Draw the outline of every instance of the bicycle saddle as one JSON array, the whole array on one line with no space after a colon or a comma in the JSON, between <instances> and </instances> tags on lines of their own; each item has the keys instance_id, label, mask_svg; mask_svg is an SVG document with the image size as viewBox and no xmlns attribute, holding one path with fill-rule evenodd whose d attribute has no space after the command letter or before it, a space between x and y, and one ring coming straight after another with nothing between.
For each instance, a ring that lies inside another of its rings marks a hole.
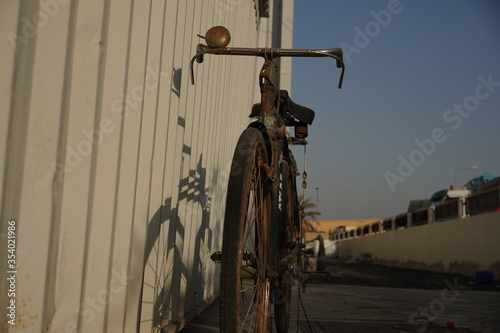
<instances>
[{"instance_id":1,"label":"bicycle saddle","mask_svg":"<svg viewBox=\"0 0 500 333\"><path fill-rule=\"evenodd\" d=\"M311 109L301 105L294 103L291 99L288 92L285 90L280 90L280 96L282 100L282 104L283 114L286 121L289 118L288 115L289 114L301 122L311 125L313 121L315 116L315 112Z\"/></svg>"},{"instance_id":2,"label":"bicycle saddle","mask_svg":"<svg viewBox=\"0 0 500 333\"><path fill-rule=\"evenodd\" d=\"M297 121L311 125L314 119L315 113L313 110L304 106L294 103L291 99L288 92L285 90L280 90L280 98L282 99L280 111L284 120L287 126L291 126L296 125ZM253 105L251 113L250 118L259 116L261 104L257 103Z\"/></svg>"}]
</instances>

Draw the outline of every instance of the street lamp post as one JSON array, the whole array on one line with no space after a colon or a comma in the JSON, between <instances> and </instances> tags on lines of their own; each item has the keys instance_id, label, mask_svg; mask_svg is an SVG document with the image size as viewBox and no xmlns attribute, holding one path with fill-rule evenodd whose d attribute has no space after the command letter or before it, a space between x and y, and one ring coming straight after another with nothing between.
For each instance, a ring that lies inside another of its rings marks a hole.
<instances>
[{"instance_id":1,"label":"street lamp post","mask_svg":"<svg viewBox=\"0 0 500 333\"><path fill-rule=\"evenodd\" d=\"M319 211L319 187L316 187L316 206Z\"/></svg>"},{"instance_id":2,"label":"street lamp post","mask_svg":"<svg viewBox=\"0 0 500 333\"><path fill-rule=\"evenodd\" d=\"M455 169L454 187L455 189L457 185L457 175L458 171L463 170L475 170L479 168L476 166L470 166L470 167Z\"/></svg>"}]
</instances>

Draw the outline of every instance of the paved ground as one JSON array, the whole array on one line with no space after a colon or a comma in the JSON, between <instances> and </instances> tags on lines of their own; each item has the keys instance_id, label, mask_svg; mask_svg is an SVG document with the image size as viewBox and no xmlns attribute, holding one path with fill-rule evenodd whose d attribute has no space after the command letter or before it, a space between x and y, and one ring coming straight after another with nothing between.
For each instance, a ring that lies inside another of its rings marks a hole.
<instances>
[{"instance_id":1,"label":"paved ground","mask_svg":"<svg viewBox=\"0 0 500 333\"><path fill-rule=\"evenodd\" d=\"M369 268L369 272L363 272L359 266L348 266L343 268L333 267L337 275L343 270L342 276L346 282L354 282L347 278L349 269L354 269L358 284L337 284L335 276L326 283L306 283L306 291L301 297L309 322L298 304L298 288L294 286L291 332L324 332L347 333L353 332L386 333L426 332L434 333L471 332L496 333L500 332L500 292L494 287L485 288L464 282L464 276L444 275L436 275L428 278L421 289L392 287L399 284L393 275L396 269L392 269L378 279L373 278L373 267ZM207 332L218 332L218 305L216 301L182 331L182 333ZM381 286L384 275L390 278L390 286ZM399 274L400 278L405 280L405 274ZM428 321L437 314L433 322ZM362 281L363 277L372 283ZM381 268L374 267L377 271Z\"/></svg>"}]
</instances>

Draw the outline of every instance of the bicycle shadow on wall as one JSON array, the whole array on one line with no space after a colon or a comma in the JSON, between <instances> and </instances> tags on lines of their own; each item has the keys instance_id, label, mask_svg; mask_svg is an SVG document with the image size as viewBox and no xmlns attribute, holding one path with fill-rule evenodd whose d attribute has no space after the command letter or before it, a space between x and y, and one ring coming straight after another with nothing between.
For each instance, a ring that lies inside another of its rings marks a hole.
<instances>
[{"instance_id":1,"label":"bicycle shadow on wall","mask_svg":"<svg viewBox=\"0 0 500 333\"><path fill-rule=\"evenodd\" d=\"M203 301L204 290L211 278L207 273L207 264L214 239L214 233L210 226L210 204L211 198L207 196L208 190L206 183L206 169L202 167L202 156L201 154L195 170L189 170L189 176L180 180L178 186L179 190L178 199L174 206L171 198L167 198L162 206L155 213L148 223L144 256L143 279L140 301L139 322L152 321L152 327L160 327L172 319L176 321L176 313L184 309L172 308L172 304L186 304L185 309L189 309ZM181 294L181 281L186 281L185 295ZM187 243L190 253L182 255Z\"/></svg>"},{"instance_id":2,"label":"bicycle shadow on wall","mask_svg":"<svg viewBox=\"0 0 500 333\"><path fill-rule=\"evenodd\" d=\"M173 67L172 70L172 82L173 86L171 90L176 96L180 98L181 90L182 69L182 68L175 69L175 67Z\"/></svg>"}]
</instances>

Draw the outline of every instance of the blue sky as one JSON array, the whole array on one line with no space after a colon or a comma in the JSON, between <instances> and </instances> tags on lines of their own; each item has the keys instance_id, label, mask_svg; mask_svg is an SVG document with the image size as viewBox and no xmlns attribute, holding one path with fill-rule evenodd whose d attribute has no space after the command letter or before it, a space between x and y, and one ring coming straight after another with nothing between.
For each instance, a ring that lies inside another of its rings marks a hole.
<instances>
[{"instance_id":1,"label":"blue sky","mask_svg":"<svg viewBox=\"0 0 500 333\"><path fill-rule=\"evenodd\" d=\"M336 89L339 71L331 59L293 59L291 98L295 101L316 110L315 122L310 126L307 151L308 186L306 195L316 201L318 187L321 219L358 219L383 218L405 212L410 200L429 198L433 193L454 183L455 169L478 165L478 170L462 170L457 173L457 186L486 171L500 176L500 2L495 0L393 0L369 1L295 0L293 36L293 48L327 48L343 45L346 58L346 74L342 90ZM302 149L294 149L301 171L303 166Z\"/></svg>"}]
</instances>

